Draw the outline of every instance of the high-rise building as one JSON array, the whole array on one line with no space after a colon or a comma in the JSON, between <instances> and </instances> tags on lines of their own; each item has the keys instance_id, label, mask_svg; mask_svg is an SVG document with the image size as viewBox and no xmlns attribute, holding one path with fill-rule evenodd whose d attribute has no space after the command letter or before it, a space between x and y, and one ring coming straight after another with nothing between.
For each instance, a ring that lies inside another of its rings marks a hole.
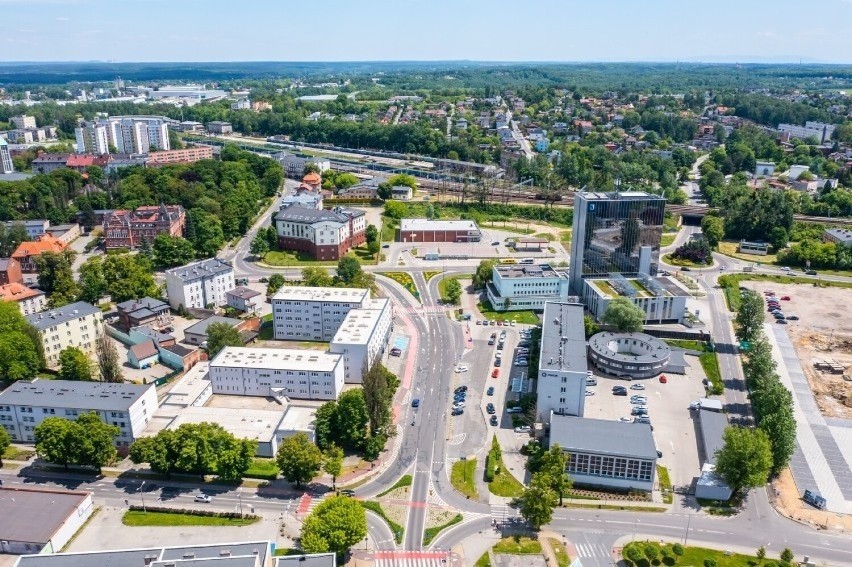
<instances>
[{"instance_id":1,"label":"high-rise building","mask_svg":"<svg viewBox=\"0 0 852 567\"><path fill-rule=\"evenodd\" d=\"M666 200L662 197L641 192L601 193L593 192L579 192L575 198L571 258L569 274L571 288L578 296L583 294L583 280L589 278L604 278L617 273L629 277L645 274L652 276L657 274Z\"/></svg>"},{"instance_id":2,"label":"high-rise building","mask_svg":"<svg viewBox=\"0 0 852 567\"><path fill-rule=\"evenodd\" d=\"M109 144L115 147L118 153L133 154L142 154L157 150L170 150L168 127L163 117L153 116L133 116L131 117L110 117L97 122L106 128Z\"/></svg>"},{"instance_id":3,"label":"high-rise building","mask_svg":"<svg viewBox=\"0 0 852 567\"><path fill-rule=\"evenodd\" d=\"M0 137L0 174L4 174L13 173L14 171L13 163L9 149L8 144L4 138Z\"/></svg>"},{"instance_id":4,"label":"high-rise building","mask_svg":"<svg viewBox=\"0 0 852 567\"><path fill-rule=\"evenodd\" d=\"M109 153L109 141L106 126L99 124L87 124L75 129L77 152L89 154L102 155Z\"/></svg>"},{"instance_id":5,"label":"high-rise building","mask_svg":"<svg viewBox=\"0 0 852 567\"><path fill-rule=\"evenodd\" d=\"M22 115L10 117L10 121L16 128L20 129L37 128L35 117L32 116Z\"/></svg>"}]
</instances>

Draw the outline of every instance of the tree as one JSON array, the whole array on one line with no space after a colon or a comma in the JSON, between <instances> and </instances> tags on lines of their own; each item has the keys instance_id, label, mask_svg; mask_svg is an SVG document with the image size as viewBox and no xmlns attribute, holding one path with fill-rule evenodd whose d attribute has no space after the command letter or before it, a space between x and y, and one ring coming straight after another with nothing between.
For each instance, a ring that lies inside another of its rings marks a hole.
<instances>
[{"instance_id":1,"label":"tree","mask_svg":"<svg viewBox=\"0 0 852 567\"><path fill-rule=\"evenodd\" d=\"M571 489L573 482L566 472L569 458L568 454L564 452L558 444L554 444L538 458L538 471L536 474L543 475L543 479L547 484L559 497L559 505L562 506L564 493Z\"/></svg>"},{"instance_id":2,"label":"tree","mask_svg":"<svg viewBox=\"0 0 852 567\"><path fill-rule=\"evenodd\" d=\"M225 240L222 223L220 219L207 211L200 209L192 209L187 214L187 238L192 242L198 258L214 257L222 247ZM191 235L189 230L190 224L192 228Z\"/></svg>"},{"instance_id":3,"label":"tree","mask_svg":"<svg viewBox=\"0 0 852 567\"><path fill-rule=\"evenodd\" d=\"M672 553L676 556L674 557L679 557L683 556L684 552L684 549L682 545L678 543L676 543L671 547Z\"/></svg>"},{"instance_id":4,"label":"tree","mask_svg":"<svg viewBox=\"0 0 852 567\"><path fill-rule=\"evenodd\" d=\"M771 228L768 237L769 242L777 253L787 246L789 235L788 231L783 226L776 226Z\"/></svg>"},{"instance_id":5,"label":"tree","mask_svg":"<svg viewBox=\"0 0 852 567\"><path fill-rule=\"evenodd\" d=\"M585 336L587 339L596 334L600 331L600 327L597 324L592 316L588 315L584 315L584 328Z\"/></svg>"},{"instance_id":6,"label":"tree","mask_svg":"<svg viewBox=\"0 0 852 567\"><path fill-rule=\"evenodd\" d=\"M457 278L450 278L446 283L445 289L446 295L448 302L454 305L458 305L462 294L462 287Z\"/></svg>"},{"instance_id":7,"label":"tree","mask_svg":"<svg viewBox=\"0 0 852 567\"><path fill-rule=\"evenodd\" d=\"M644 558L644 554L642 550L640 545L634 542L629 544L624 548L623 553L624 558L631 562L631 563L635 565Z\"/></svg>"},{"instance_id":8,"label":"tree","mask_svg":"<svg viewBox=\"0 0 852 567\"><path fill-rule=\"evenodd\" d=\"M192 243L188 240L182 237L172 236L166 233L162 233L155 238L152 251L154 262L159 268L166 269L187 264L191 262L195 257L195 250Z\"/></svg>"},{"instance_id":9,"label":"tree","mask_svg":"<svg viewBox=\"0 0 852 567\"><path fill-rule=\"evenodd\" d=\"M398 201L389 201L385 203L385 216L386 216L392 219L399 219L403 218L407 214L408 208L405 203ZM387 198L386 196L381 198ZM390 191L390 188L387 189Z\"/></svg>"},{"instance_id":10,"label":"tree","mask_svg":"<svg viewBox=\"0 0 852 567\"><path fill-rule=\"evenodd\" d=\"M36 451L39 457L49 462L63 465L67 471L70 464L76 464L79 459L83 434L82 427L76 422L57 417L52 417L46 419L36 426L34 432Z\"/></svg>"},{"instance_id":11,"label":"tree","mask_svg":"<svg viewBox=\"0 0 852 567\"><path fill-rule=\"evenodd\" d=\"M657 560L660 554L660 549L657 543L649 542L645 544L643 552L648 561L652 564Z\"/></svg>"},{"instance_id":12,"label":"tree","mask_svg":"<svg viewBox=\"0 0 852 567\"><path fill-rule=\"evenodd\" d=\"M8 381L32 378L44 364L41 338L39 332L25 320L16 302L0 301L0 379Z\"/></svg>"},{"instance_id":13,"label":"tree","mask_svg":"<svg viewBox=\"0 0 852 567\"><path fill-rule=\"evenodd\" d=\"M324 454L323 471L332 477L333 490L336 485L336 479L341 474L344 455L343 450L332 443L330 447L326 450Z\"/></svg>"},{"instance_id":14,"label":"tree","mask_svg":"<svg viewBox=\"0 0 852 567\"><path fill-rule=\"evenodd\" d=\"M113 301L118 303L132 299L138 299L144 297L158 298L161 294L160 290L155 281L150 267L144 265L142 257L128 254L107 255L103 264L103 271L104 277L108 284L108 291Z\"/></svg>"},{"instance_id":15,"label":"tree","mask_svg":"<svg viewBox=\"0 0 852 567\"><path fill-rule=\"evenodd\" d=\"M711 248L715 248L724 237L724 221L719 217L707 214L702 220L701 225L702 234Z\"/></svg>"},{"instance_id":16,"label":"tree","mask_svg":"<svg viewBox=\"0 0 852 567\"><path fill-rule=\"evenodd\" d=\"M64 380L81 381L93 381L95 378L93 372L93 365L85 353L77 347L67 347L60 352L59 359L60 368L59 377Z\"/></svg>"},{"instance_id":17,"label":"tree","mask_svg":"<svg viewBox=\"0 0 852 567\"><path fill-rule=\"evenodd\" d=\"M327 449L335 443L333 442L337 408L337 402L333 400L325 403L318 408L315 417L315 437L317 445L322 449Z\"/></svg>"},{"instance_id":18,"label":"tree","mask_svg":"<svg viewBox=\"0 0 852 567\"><path fill-rule=\"evenodd\" d=\"M39 286L50 298L49 303L51 308L59 307L73 302L79 294L79 288L74 278L72 265L76 254L73 250L67 249L61 252L45 252L36 257Z\"/></svg>"},{"instance_id":19,"label":"tree","mask_svg":"<svg viewBox=\"0 0 852 567\"><path fill-rule=\"evenodd\" d=\"M123 383L123 377L118 352L113 341L105 332L101 332L96 340L95 346L96 352L97 364L101 381L113 383Z\"/></svg>"},{"instance_id":20,"label":"tree","mask_svg":"<svg viewBox=\"0 0 852 567\"><path fill-rule=\"evenodd\" d=\"M267 295L270 296L274 295L285 283L286 281L283 275L278 273L270 275L267 286Z\"/></svg>"},{"instance_id":21,"label":"tree","mask_svg":"<svg viewBox=\"0 0 852 567\"><path fill-rule=\"evenodd\" d=\"M473 277L473 284L476 289L484 288L486 284L492 281L493 273L493 269L496 263L494 260L481 260Z\"/></svg>"},{"instance_id":22,"label":"tree","mask_svg":"<svg viewBox=\"0 0 852 567\"><path fill-rule=\"evenodd\" d=\"M331 287L334 283L333 279L326 269L315 267L307 267L302 270L302 279L305 286L312 287Z\"/></svg>"},{"instance_id":23,"label":"tree","mask_svg":"<svg viewBox=\"0 0 852 567\"><path fill-rule=\"evenodd\" d=\"M0 468L3 464L3 456L8 448L11 444L11 440L10 436L8 432L5 428L0 428Z\"/></svg>"},{"instance_id":24,"label":"tree","mask_svg":"<svg viewBox=\"0 0 852 567\"><path fill-rule=\"evenodd\" d=\"M107 293L108 285L104 275L102 258L99 256L94 256L80 266L80 272L79 283L80 291L79 300L94 304L99 303L102 297Z\"/></svg>"},{"instance_id":25,"label":"tree","mask_svg":"<svg viewBox=\"0 0 852 567\"><path fill-rule=\"evenodd\" d=\"M734 491L738 491L744 488L752 488L765 485L772 467L772 458L770 442L763 430L734 427L727 427L723 436L724 446L716 452L716 471Z\"/></svg>"},{"instance_id":26,"label":"tree","mask_svg":"<svg viewBox=\"0 0 852 567\"><path fill-rule=\"evenodd\" d=\"M0 223L0 257L9 258L21 243L31 240L23 223L13 222L9 227L4 223Z\"/></svg>"},{"instance_id":27,"label":"tree","mask_svg":"<svg viewBox=\"0 0 852 567\"><path fill-rule=\"evenodd\" d=\"M250 253L257 258L263 258L270 249L268 240L265 234L257 233L253 239L250 246Z\"/></svg>"},{"instance_id":28,"label":"tree","mask_svg":"<svg viewBox=\"0 0 852 567\"><path fill-rule=\"evenodd\" d=\"M794 556L793 552L788 548L784 548L780 555L780 559L783 561L787 563L792 563Z\"/></svg>"},{"instance_id":29,"label":"tree","mask_svg":"<svg viewBox=\"0 0 852 567\"><path fill-rule=\"evenodd\" d=\"M750 342L754 341L761 335L764 321L763 308L763 302L759 295L753 291L749 290L742 293L740 307L735 318L735 329L737 338L741 341L746 341Z\"/></svg>"},{"instance_id":30,"label":"tree","mask_svg":"<svg viewBox=\"0 0 852 567\"><path fill-rule=\"evenodd\" d=\"M547 483L545 479L534 475L529 487L527 487L519 498L519 510L522 516L530 525L534 530L538 531L542 525L548 524L552 520L553 508L556 501L556 495Z\"/></svg>"},{"instance_id":31,"label":"tree","mask_svg":"<svg viewBox=\"0 0 852 567\"><path fill-rule=\"evenodd\" d=\"M391 410L393 398L399 383L398 378L380 363L376 362L369 369L365 369L362 379L363 387L362 386L363 398L369 419L371 435L387 434L392 420Z\"/></svg>"},{"instance_id":32,"label":"tree","mask_svg":"<svg viewBox=\"0 0 852 567\"><path fill-rule=\"evenodd\" d=\"M357 543L364 540L367 534L367 525L365 508L357 500L343 496L332 496L317 506L303 524L301 534L301 546L303 551L307 553L323 553L332 552L341 555Z\"/></svg>"},{"instance_id":33,"label":"tree","mask_svg":"<svg viewBox=\"0 0 852 567\"><path fill-rule=\"evenodd\" d=\"M96 412L88 412L78 417L75 422L80 426L83 436L79 449L78 464L94 467L99 473L102 468L115 460L117 453L114 442L121 431L119 427L103 422Z\"/></svg>"},{"instance_id":34,"label":"tree","mask_svg":"<svg viewBox=\"0 0 852 567\"><path fill-rule=\"evenodd\" d=\"M766 556L766 547L762 546L756 550L756 557L761 560L763 560Z\"/></svg>"},{"instance_id":35,"label":"tree","mask_svg":"<svg viewBox=\"0 0 852 567\"><path fill-rule=\"evenodd\" d=\"M367 438L370 420L369 412L366 403L363 389L359 390L355 389L344 392L339 396L333 425L334 437L342 447L357 450L362 449Z\"/></svg>"},{"instance_id":36,"label":"tree","mask_svg":"<svg viewBox=\"0 0 852 567\"><path fill-rule=\"evenodd\" d=\"M232 481L241 479L247 472L251 466L257 449L257 441L246 439L237 439L232 437L223 441L223 446L219 449L216 466L217 475L221 480Z\"/></svg>"},{"instance_id":37,"label":"tree","mask_svg":"<svg viewBox=\"0 0 852 567\"><path fill-rule=\"evenodd\" d=\"M303 483L310 483L317 475L323 464L323 456L319 448L310 441L306 434L300 432L284 440L279 447L276 457L276 461L284 478L291 482L295 482L298 489Z\"/></svg>"},{"instance_id":38,"label":"tree","mask_svg":"<svg viewBox=\"0 0 852 567\"><path fill-rule=\"evenodd\" d=\"M617 297L610 301L601 319L605 324L613 326L618 332L638 332L642 330L645 317L645 312L626 297Z\"/></svg>"},{"instance_id":39,"label":"tree","mask_svg":"<svg viewBox=\"0 0 852 567\"><path fill-rule=\"evenodd\" d=\"M367 242L367 249L371 256L375 257L378 252L379 252L381 248L381 244L378 240L375 240Z\"/></svg>"},{"instance_id":40,"label":"tree","mask_svg":"<svg viewBox=\"0 0 852 567\"><path fill-rule=\"evenodd\" d=\"M211 360L226 346L243 347L244 343L240 336L239 331L234 327L227 323L212 323L207 330L207 345L208 355Z\"/></svg>"},{"instance_id":41,"label":"tree","mask_svg":"<svg viewBox=\"0 0 852 567\"><path fill-rule=\"evenodd\" d=\"M363 271L360 263L357 258L350 256L345 256L339 260L337 268L335 280L346 285L352 284Z\"/></svg>"},{"instance_id":42,"label":"tree","mask_svg":"<svg viewBox=\"0 0 852 567\"><path fill-rule=\"evenodd\" d=\"M379 232L376 226L370 223L365 230L365 237L368 244L375 241L379 241Z\"/></svg>"},{"instance_id":43,"label":"tree","mask_svg":"<svg viewBox=\"0 0 852 567\"><path fill-rule=\"evenodd\" d=\"M417 190L417 180L414 176L406 174L397 174L390 177L386 183L392 187L395 186L408 186L413 190Z\"/></svg>"}]
</instances>

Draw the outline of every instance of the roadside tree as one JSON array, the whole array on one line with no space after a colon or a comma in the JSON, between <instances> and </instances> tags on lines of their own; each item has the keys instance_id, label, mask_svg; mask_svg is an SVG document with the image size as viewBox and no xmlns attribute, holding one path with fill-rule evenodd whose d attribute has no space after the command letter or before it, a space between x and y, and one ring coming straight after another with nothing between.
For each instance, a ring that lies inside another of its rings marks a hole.
<instances>
[{"instance_id":1,"label":"roadside tree","mask_svg":"<svg viewBox=\"0 0 852 567\"><path fill-rule=\"evenodd\" d=\"M623 297L617 297L610 301L601 319L606 324L614 326L619 332L638 332L642 330L645 317L644 311L627 298Z\"/></svg>"},{"instance_id":2,"label":"roadside tree","mask_svg":"<svg viewBox=\"0 0 852 567\"><path fill-rule=\"evenodd\" d=\"M276 457L276 461L283 477L291 482L295 482L298 489L303 483L310 483L317 475L323 466L323 456L319 448L310 441L306 434L298 433L284 440L279 447Z\"/></svg>"},{"instance_id":3,"label":"roadside tree","mask_svg":"<svg viewBox=\"0 0 852 567\"><path fill-rule=\"evenodd\" d=\"M327 499L314 509L310 516L304 522L301 533L301 546L304 552L311 553L322 553L333 552L340 556L357 543L364 540L367 533L367 525L365 508L356 500L345 496L334 496Z\"/></svg>"},{"instance_id":4,"label":"roadside tree","mask_svg":"<svg viewBox=\"0 0 852 567\"><path fill-rule=\"evenodd\" d=\"M343 450L339 447L333 444L324 453L323 471L332 477L332 488L336 488L336 479L341 474L344 455Z\"/></svg>"},{"instance_id":5,"label":"roadside tree","mask_svg":"<svg viewBox=\"0 0 852 567\"><path fill-rule=\"evenodd\" d=\"M553 508L556 503L556 495L544 478L535 475L532 480L529 487L526 488L521 496L518 500L520 512L522 516L536 532L543 525L548 524L552 520Z\"/></svg>"},{"instance_id":6,"label":"roadside tree","mask_svg":"<svg viewBox=\"0 0 852 567\"><path fill-rule=\"evenodd\" d=\"M769 476L773 463L770 443L764 431L760 429L750 429L731 426L726 429L723 436L724 446L716 452L716 470L733 490L738 491L743 489L759 487L765 484Z\"/></svg>"}]
</instances>

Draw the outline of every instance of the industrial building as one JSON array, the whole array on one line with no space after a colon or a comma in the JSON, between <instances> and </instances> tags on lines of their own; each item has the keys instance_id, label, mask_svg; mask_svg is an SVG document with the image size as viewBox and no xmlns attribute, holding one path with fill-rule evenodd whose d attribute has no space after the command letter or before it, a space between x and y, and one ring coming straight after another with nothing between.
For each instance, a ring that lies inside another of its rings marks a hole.
<instances>
[{"instance_id":1,"label":"industrial building","mask_svg":"<svg viewBox=\"0 0 852 567\"><path fill-rule=\"evenodd\" d=\"M370 368L383 354L393 328L392 304L388 298L371 299L363 308L349 310L330 343L328 352L342 355L344 359L344 382L349 383L362 383L364 370Z\"/></svg>"},{"instance_id":2,"label":"industrial building","mask_svg":"<svg viewBox=\"0 0 852 567\"><path fill-rule=\"evenodd\" d=\"M583 305L576 303L564 303L550 302L545 305L543 314L537 388L537 421L544 421L550 417L551 413L578 416L584 415L587 364Z\"/></svg>"},{"instance_id":3,"label":"industrial building","mask_svg":"<svg viewBox=\"0 0 852 567\"><path fill-rule=\"evenodd\" d=\"M331 341L350 310L362 308L370 303L370 293L368 289L340 288L303 287L285 285L272 297L274 338L278 340L307 341Z\"/></svg>"},{"instance_id":4,"label":"industrial building","mask_svg":"<svg viewBox=\"0 0 852 567\"><path fill-rule=\"evenodd\" d=\"M495 265L492 270L492 281L486 285L487 296L494 310L499 311L530 310L541 311L547 302L563 302L568 300L569 292L569 281L567 271L557 270L546 264L539 265Z\"/></svg>"},{"instance_id":5,"label":"industrial building","mask_svg":"<svg viewBox=\"0 0 852 567\"><path fill-rule=\"evenodd\" d=\"M445 242L449 243L464 242L480 242L482 234L475 222L471 220L435 220L423 218L417 219L404 219L400 221L399 242Z\"/></svg>"},{"instance_id":6,"label":"industrial building","mask_svg":"<svg viewBox=\"0 0 852 567\"><path fill-rule=\"evenodd\" d=\"M0 553L13 554L49 554L58 552L67 544L93 513L94 508L90 492L27 488L0 488Z\"/></svg>"}]
</instances>

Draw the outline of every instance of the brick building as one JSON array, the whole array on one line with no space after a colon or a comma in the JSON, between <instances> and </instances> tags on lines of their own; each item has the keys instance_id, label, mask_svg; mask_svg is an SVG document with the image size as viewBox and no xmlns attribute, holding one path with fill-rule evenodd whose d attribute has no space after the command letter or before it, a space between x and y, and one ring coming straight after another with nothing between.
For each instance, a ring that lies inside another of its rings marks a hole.
<instances>
[{"instance_id":1,"label":"brick building","mask_svg":"<svg viewBox=\"0 0 852 567\"><path fill-rule=\"evenodd\" d=\"M400 224L399 239L402 242L480 242L482 235L474 220L454 220L402 219Z\"/></svg>"},{"instance_id":2,"label":"brick building","mask_svg":"<svg viewBox=\"0 0 852 567\"><path fill-rule=\"evenodd\" d=\"M319 260L338 260L351 249L365 243L366 217L364 212L356 209L339 207L329 210L319 210L295 204L281 209L274 217L274 222L278 236L279 244L281 249L307 252Z\"/></svg>"},{"instance_id":3,"label":"brick building","mask_svg":"<svg viewBox=\"0 0 852 567\"><path fill-rule=\"evenodd\" d=\"M33 241L22 242L12 254L12 258L20 263L20 269L22 273L32 274L37 272L36 262L36 258L45 252L53 252L57 253L63 251L67 246L67 244L49 234L43 234Z\"/></svg>"},{"instance_id":4,"label":"brick building","mask_svg":"<svg viewBox=\"0 0 852 567\"><path fill-rule=\"evenodd\" d=\"M0 258L0 285L4 285L12 283L22 283L23 279L20 262L13 258Z\"/></svg>"},{"instance_id":5,"label":"brick building","mask_svg":"<svg viewBox=\"0 0 852 567\"><path fill-rule=\"evenodd\" d=\"M185 211L181 205L162 205L156 206L141 206L134 211L122 210L112 211L104 216L103 224L106 250L119 248L136 249L145 240L152 245L157 235L165 233L174 236L182 236L185 223Z\"/></svg>"}]
</instances>

